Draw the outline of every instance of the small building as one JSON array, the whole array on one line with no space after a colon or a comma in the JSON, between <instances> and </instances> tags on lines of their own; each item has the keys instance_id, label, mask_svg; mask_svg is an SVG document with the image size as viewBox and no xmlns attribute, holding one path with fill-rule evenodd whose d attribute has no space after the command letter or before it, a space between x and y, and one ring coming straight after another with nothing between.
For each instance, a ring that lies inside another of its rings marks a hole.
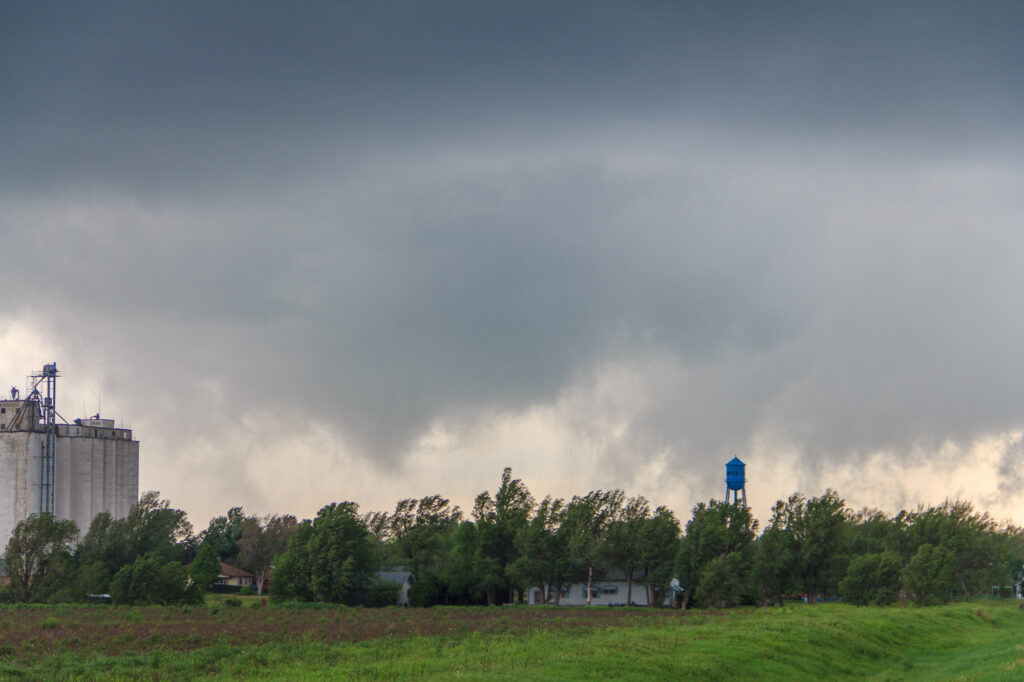
<instances>
[{"instance_id":1,"label":"small building","mask_svg":"<svg viewBox=\"0 0 1024 682\"><path fill-rule=\"evenodd\" d=\"M256 576L248 571L232 566L223 562L219 562L220 572L214 584L218 586L225 586L229 588L233 588L252 587L256 585Z\"/></svg>"},{"instance_id":2,"label":"small building","mask_svg":"<svg viewBox=\"0 0 1024 682\"><path fill-rule=\"evenodd\" d=\"M415 580L410 571L401 570L396 571L384 571L376 573L376 578L382 582L392 582L400 585L400 589L397 601L397 606L409 606L409 600L408 594L410 588L415 584Z\"/></svg>"}]
</instances>

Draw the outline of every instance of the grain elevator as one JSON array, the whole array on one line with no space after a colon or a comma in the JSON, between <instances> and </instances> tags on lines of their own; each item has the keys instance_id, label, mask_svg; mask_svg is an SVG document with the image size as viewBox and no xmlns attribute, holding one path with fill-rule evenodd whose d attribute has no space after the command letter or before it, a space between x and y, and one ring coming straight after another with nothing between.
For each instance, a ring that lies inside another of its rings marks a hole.
<instances>
[{"instance_id":1,"label":"grain elevator","mask_svg":"<svg viewBox=\"0 0 1024 682\"><path fill-rule=\"evenodd\" d=\"M44 366L42 371L31 375L24 395L15 387L0 402L0 551L5 547L15 526L31 514L49 512L59 518L74 520L83 536L96 514L107 511L115 518L123 518L138 500L139 442L133 439L131 429L116 428L114 420L100 418L99 414L66 422L56 409L57 368L55 362Z\"/></svg>"}]
</instances>

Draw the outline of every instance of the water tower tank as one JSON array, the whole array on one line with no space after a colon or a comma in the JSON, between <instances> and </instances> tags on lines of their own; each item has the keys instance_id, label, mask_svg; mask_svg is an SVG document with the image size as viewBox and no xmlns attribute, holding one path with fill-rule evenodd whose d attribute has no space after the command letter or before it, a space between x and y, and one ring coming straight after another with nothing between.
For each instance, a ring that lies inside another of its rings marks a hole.
<instances>
[{"instance_id":1,"label":"water tower tank","mask_svg":"<svg viewBox=\"0 0 1024 682\"><path fill-rule=\"evenodd\" d=\"M731 503L746 506L745 481L745 464L735 456L731 461L726 464L726 481L727 485L726 494L726 502L730 504L730 496L732 499Z\"/></svg>"},{"instance_id":2,"label":"water tower tank","mask_svg":"<svg viewBox=\"0 0 1024 682\"><path fill-rule=\"evenodd\" d=\"M737 491L742 490L745 486L745 464L735 456L731 461L726 464L726 478L727 486L729 490Z\"/></svg>"}]
</instances>

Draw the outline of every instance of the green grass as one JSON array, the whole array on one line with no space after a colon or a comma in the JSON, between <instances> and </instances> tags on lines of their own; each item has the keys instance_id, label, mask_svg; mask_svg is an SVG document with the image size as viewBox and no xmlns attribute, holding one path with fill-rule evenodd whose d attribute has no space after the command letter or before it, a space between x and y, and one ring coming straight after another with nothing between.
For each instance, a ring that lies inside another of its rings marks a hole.
<instances>
[{"instance_id":1,"label":"green grass","mask_svg":"<svg viewBox=\"0 0 1024 682\"><path fill-rule=\"evenodd\" d=\"M745 611L707 616L692 612L681 616L678 622L583 630L570 635L536 632L510 636L472 634L462 638L416 638L399 643L376 640L338 648L306 650L302 660L275 659L267 674L290 679L429 679L548 680L611 679L778 680L783 679L966 680L1018 680L1024 678L1024 614L1013 605L961 604L930 609L862 609L842 605L806 606L775 610ZM226 679L243 671L231 668L222 674Z\"/></svg>"},{"instance_id":2,"label":"green grass","mask_svg":"<svg viewBox=\"0 0 1024 682\"><path fill-rule=\"evenodd\" d=\"M312 680L440 679L495 680L662 679L725 679L1024 680L1024 611L1011 602L979 601L929 608L861 608L838 604L709 612L648 612L640 610L527 608L350 609L228 608L211 615L208 609L82 607L71 610L0 610L0 644L0 679L263 679ZM241 631L260 625L280 634L249 640L243 635L217 635L233 624ZM177 626L180 637L168 639L162 628ZM106 627L109 641L95 633Z\"/></svg>"}]
</instances>

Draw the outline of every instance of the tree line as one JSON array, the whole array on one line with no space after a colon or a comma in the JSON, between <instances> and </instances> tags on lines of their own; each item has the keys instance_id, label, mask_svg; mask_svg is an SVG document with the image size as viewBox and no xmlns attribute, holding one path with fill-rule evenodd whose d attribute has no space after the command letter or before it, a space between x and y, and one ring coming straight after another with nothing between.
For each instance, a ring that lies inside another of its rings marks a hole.
<instances>
[{"instance_id":1,"label":"tree line","mask_svg":"<svg viewBox=\"0 0 1024 682\"><path fill-rule=\"evenodd\" d=\"M106 511L95 516L81 540L76 523L46 514L33 514L15 526L2 558L9 582L0 592L0 600L57 603L85 601L106 594L115 602L127 604L177 604L202 602L204 593L219 575L221 558L256 574L259 586L268 574L273 558L284 552L297 524L294 516L246 517L238 507L229 511L228 516L212 519L209 527L196 536L184 510L175 509L155 491L144 492L125 518L115 520Z\"/></svg>"},{"instance_id":2,"label":"tree line","mask_svg":"<svg viewBox=\"0 0 1024 682\"><path fill-rule=\"evenodd\" d=\"M890 516L876 510L852 511L833 489L810 499L797 493L776 503L763 532L748 508L719 501L697 504L683 527L670 509L615 490L538 501L507 467L494 494L484 491L476 497L469 517L442 495L399 501L392 512L361 513L354 502L333 503L301 523L292 515L250 516L236 506L196 535L185 514L151 491L144 494L123 520L99 514L79 542L74 522L34 514L17 526L2 558L10 581L0 598L17 601L81 601L105 593L118 603L197 603L219 574L221 561L254 573L260 594L270 582L273 599L376 605L394 604L398 586L378 579L380 570L406 569L416 578L408 596L412 606L493 604L525 601L528 590L536 590L543 602L558 605L569 586L583 583L589 604L592 584L614 574L626 582L625 603L663 604L672 595L680 607L781 603L788 598L804 598L810 603L836 597L857 604L885 604L906 601L925 606L1010 585L1020 578L1024 552L1024 532L976 511L969 502L955 501Z\"/></svg>"}]
</instances>

